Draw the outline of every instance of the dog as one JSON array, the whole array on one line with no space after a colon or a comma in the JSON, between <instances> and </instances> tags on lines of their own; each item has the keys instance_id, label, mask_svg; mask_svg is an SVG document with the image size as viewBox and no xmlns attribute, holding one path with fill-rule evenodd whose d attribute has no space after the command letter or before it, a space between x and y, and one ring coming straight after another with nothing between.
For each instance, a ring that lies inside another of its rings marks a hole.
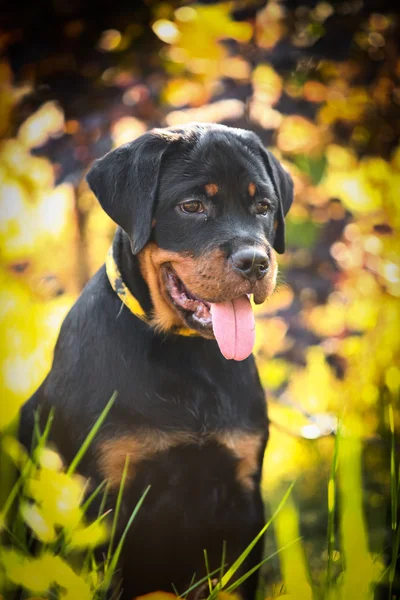
<instances>
[{"instance_id":1,"label":"dog","mask_svg":"<svg viewBox=\"0 0 400 600\"><path fill-rule=\"evenodd\" d=\"M103 209L118 226L105 266L93 276L63 322L55 349L52 367L44 382L21 410L20 439L29 448L37 409L43 421L53 409L54 417L50 435L67 464L71 461L115 390L117 399L79 467L95 486L106 478L115 500L129 455L121 514L121 531L147 486L151 486L126 538L121 559L122 599L130 599L158 590L183 593L193 582L206 576L208 568L216 580L227 570L262 529L264 518L260 486L263 456L268 437L268 421L265 399L252 353L254 341L254 320L249 296L259 305L275 291L277 272L276 253L285 252L285 218L293 199L293 185L290 176L254 133L217 124L191 124L186 126L152 130L96 160L86 178ZM230 583L263 560L260 541ZM254 600L258 581L256 572L239 587L242 600ZM207 597L200 593L197 588L189 598Z\"/></svg>"}]
</instances>

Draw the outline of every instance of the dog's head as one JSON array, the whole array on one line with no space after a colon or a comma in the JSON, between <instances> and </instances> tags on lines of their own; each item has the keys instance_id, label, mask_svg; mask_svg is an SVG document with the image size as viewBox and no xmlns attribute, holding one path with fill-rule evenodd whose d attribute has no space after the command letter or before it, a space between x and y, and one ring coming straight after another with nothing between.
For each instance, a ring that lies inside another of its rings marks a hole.
<instances>
[{"instance_id":1,"label":"dog's head","mask_svg":"<svg viewBox=\"0 0 400 600\"><path fill-rule=\"evenodd\" d=\"M255 303L262 303L275 289L277 267L273 247L279 254L285 250L285 229L284 218L293 200L293 181L273 155L265 150L257 136L248 131L210 124L194 124L178 128L155 129L111 152L94 164L87 177L88 182L106 212L128 234L133 254L138 255L142 274L148 285L154 306L154 324L162 330L168 330L183 324L195 330L204 337L216 338L224 355L230 358L242 358L251 341L247 330L252 328L252 316L248 297L253 294ZM228 350L232 343L237 349Z\"/></svg>"}]
</instances>

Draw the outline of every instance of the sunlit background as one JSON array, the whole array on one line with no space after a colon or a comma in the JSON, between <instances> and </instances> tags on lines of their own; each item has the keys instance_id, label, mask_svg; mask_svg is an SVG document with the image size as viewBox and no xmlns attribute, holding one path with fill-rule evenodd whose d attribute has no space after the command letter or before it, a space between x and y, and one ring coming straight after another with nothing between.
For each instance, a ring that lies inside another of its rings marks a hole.
<instances>
[{"instance_id":1,"label":"sunlit background","mask_svg":"<svg viewBox=\"0 0 400 600\"><path fill-rule=\"evenodd\" d=\"M5 428L47 373L60 323L88 279L102 265L115 228L83 181L92 160L153 127L197 121L218 122L254 130L291 173L295 183L295 201L287 220L287 253L280 258L279 289L270 301L257 309L256 357L270 406L271 436L266 455L263 485L268 513L274 510L291 481L297 482L266 543L267 552L293 544L269 561L263 571L266 597L312 598L311 586L322 590L328 557L327 530L333 494L343 506L343 519L335 517L338 533L332 546L333 573L342 571L344 561L353 574L343 598L371 598L362 589L366 571L384 581L393 532L393 466L393 433L399 427L400 283L400 93L399 16L389 3L357 0L308 2L235 0L229 3L182 4L176 1L105 2L103 8L84 2L57 1L54 5L35 3L21 16L19 1L10 11L0 41L5 57L0 64L0 133L0 215L1 429ZM337 466L340 480L355 492L349 513L332 476L333 452L338 419L343 431L342 457ZM352 564L339 532L343 526L356 546L359 561Z\"/></svg>"}]
</instances>

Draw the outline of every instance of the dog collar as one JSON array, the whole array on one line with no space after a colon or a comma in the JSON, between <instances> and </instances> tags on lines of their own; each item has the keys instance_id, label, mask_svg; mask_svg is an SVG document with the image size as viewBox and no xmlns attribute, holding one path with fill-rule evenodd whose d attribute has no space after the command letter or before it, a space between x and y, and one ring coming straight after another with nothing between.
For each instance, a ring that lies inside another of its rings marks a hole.
<instances>
[{"instance_id":1,"label":"dog collar","mask_svg":"<svg viewBox=\"0 0 400 600\"><path fill-rule=\"evenodd\" d=\"M132 314L150 326L150 320L140 303L128 288L123 280L122 275L115 260L113 250L113 245L111 245L107 255L105 266L106 266L106 271L111 287L121 300L125 306L129 309ZM175 334L186 336L196 336L200 335L194 330L186 327L178 327L170 331Z\"/></svg>"}]
</instances>

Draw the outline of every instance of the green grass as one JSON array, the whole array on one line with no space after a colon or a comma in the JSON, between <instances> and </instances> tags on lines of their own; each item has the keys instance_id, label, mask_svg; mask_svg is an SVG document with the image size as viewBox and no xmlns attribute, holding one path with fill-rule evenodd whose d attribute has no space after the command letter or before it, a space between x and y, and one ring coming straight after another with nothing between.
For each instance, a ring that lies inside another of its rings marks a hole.
<instances>
[{"instance_id":1,"label":"green grass","mask_svg":"<svg viewBox=\"0 0 400 600\"><path fill-rule=\"evenodd\" d=\"M400 543L400 529L398 520L399 484L399 466L396 462L393 410L389 407L392 437L390 457L391 492L392 520L392 549L389 567L384 561L384 549L383 544L380 552L371 553L368 527L365 511L365 495L363 489L363 449L362 440L341 425L336 435L330 472L328 481L327 506L326 550L327 558L323 572L312 572L308 559L314 553L310 547L310 540L301 539L290 548L285 549L284 544L300 535L300 515L293 498L289 500L274 522L275 538L279 553L282 584L277 594L268 593L268 597L279 597L282 593L298 600L374 600L378 585L386 584L381 588L379 597L394 600L398 598L397 594L393 594Z\"/></svg>"},{"instance_id":2,"label":"green grass","mask_svg":"<svg viewBox=\"0 0 400 600\"><path fill-rule=\"evenodd\" d=\"M392 549L391 562L389 568L389 592L388 596L389 600L392 598L393 585L395 577L397 564L399 556L400 540L400 526L398 520L398 515L400 492L400 460L397 469L396 466L396 443L394 421L393 408L392 404L389 404L388 409L390 430L391 434L391 449L390 470L391 492L391 518L392 540Z\"/></svg>"},{"instance_id":3,"label":"green grass","mask_svg":"<svg viewBox=\"0 0 400 600\"><path fill-rule=\"evenodd\" d=\"M226 547L221 548L221 565L210 572L206 548L203 554L208 575L197 581L194 573L191 585L186 591L179 590L182 599L200 585L209 584L208 600L217 600L221 594L234 594L246 579L273 559L279 559L282 582L278 591L268 596L277 598L282 595L299 600L373 600L376 584L384 582L387 586L387 599L393 600L400 543L400 530L398 516L400 484L400 466L397 462L393 410L389 404L388 414L391 436L390 469L392 551L389 565L383 564L381 555L372 555L369 549L368 529L364 512L362 469L362 442L358 437L350 435L343 426L338 429L334 445L327 494L326 553L327 557L325 573L316 577L308 561L310 543L301 536L301 515L296 506L292 483L277 504L271 499L272 514L260 532L232 565L226 565ZM105 521L110 521L107 544L103 560L99 562L93 546L89 545L79 551L71 550L74 529L72 525L55 525L55 537L49 541L41 539L38 524L32 529L21 515L21 506L28 501L36 506L28 487L37 481L41 471L41 454L45 449L52 421L50 417L43 432L36 426L36 444L30 459L15 442L6 450L19 469L19 476L10 488L0 514L3 542L0 551L0 593L10 600L19 585L25 587L28 595L41 595L52 599L105 600L110 589L114 589L113 598L117 599L119 589L115 582L115 575L125 539L131 526L146 498L149 488L144 491L120 535L118 523L129 466L127 458L112 517L107 509L108 488L104 481L89 494L84 484L79 506L82 522L79 527L92 525L101 528ZM85 453L99 431L116 398L115 393L99 417L70 466L57 474L63 482L76 486L76 471ZM243 565L254 547L272 527L275 532L276 549L246 573L242 572ZM40 569L51 560L57 561L59 572L54 571L54 580L48 580ZM87 511L95 501L99 502L98 516L91 524L87 522ZM266 598L266 592L260 591L259 598ZM216 578L219 582L213 587L212 580Z\"/></svg>"}]
</instances>

